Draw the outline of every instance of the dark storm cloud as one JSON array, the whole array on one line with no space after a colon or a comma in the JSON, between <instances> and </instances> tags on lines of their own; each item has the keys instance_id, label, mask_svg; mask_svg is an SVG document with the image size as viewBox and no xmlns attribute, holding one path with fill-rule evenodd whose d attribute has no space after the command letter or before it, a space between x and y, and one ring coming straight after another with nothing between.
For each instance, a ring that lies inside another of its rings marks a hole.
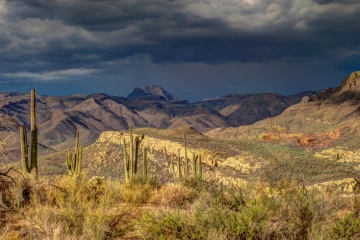
<instances>
[{"instance_id":1,"label":"dark storm cloud","mask_svg":"<svg viewBox=\"0 0 360 240\"><path fill-rule=\"evenodd\" d=\"M73 54L87 55L96 54L105 61L137 54L148 54L156 61L162 62L171 61L219 62L234 61L248 62L267 61L284 58L315 57L327 57L338 51L350 51L359 45L358 41L360 34L360 16L355 10L360 4L350 0L336 1L337 6L322 6L335 1L316 0L320 4L307 0L291 0L217 1L198 1L194 0L176 1L157 0L123 1L91 1L79 0L75 1L19 0L8 0L7 5L9 11L4 21L12 21L15 29L12 33L13 41L20 41L17 49L12 49L14 58L29 53L34 56L52 62L66 61L73 64L80 59L72 59ZM25 29L36 25L41 29L33 32ZM354 11L347 10L349 3ZM9 37L1 40L9 43ZM63 36L54 37L54 32ZM25 49L31 47L34 52ZM34 39L33 43L28 39Z\"/></svg>"},{"instance_id":2,"label":"dark storm cloud","mask_svg":"<svg viewBox=\"0 0 360 240\"><path fill-rule=\"evenodd\" d=\"M145 70L139 70L148 67L150 72L159 67L155 64L160 64L163 72L174 67L167 64L186 64L186 70L168 70L176 74L183 71L196 72L200 86L210 78L206 75L193 70L194 65L186 63L211 64L214 76L216 71L223 72L226 68L223 64L239 64L239 68L248 75L252 71L245 71L247 64L251 64L253 70L257 71L255 66L260 66L264 69L282 69L281 62L294 66L298 65L301 71L313 71L308 62L319 62L348 70L354 68L360 57L360 14L360 2L356 0L196 0L58 0L0 0L0 60L3 64L0 68L0 73L4 81L15 79L23 79L47 81L85 77L96 74L105 78L115 74L124 74L121 78L133 79L138 84L146 83L145 78L149 78ZM230 87L236 78L236 67L232 65L231 72L234 76L228 75ZM272 70L273 78L280 77ZM262 83L259 76L253 80ZM244 75L244 80L253 78ZM208 71L207 67L202 67L203 71Z\"/></svg>"},{"instance_id":3,"label":"dark storm cloud","mask_svg":"<svg viewBox=\"0 0 360 240\"><path fill-rule=\"evenodd\" d=\"M358 3L358 0L313 0L317 3L322 4L332 4L336 3L345 4L349 4Z\"/></svg>"},{"instance_id":4,"label":"dark storm cloud","mask_svg":"<svg viewBox=\"0 0 360 240\"><path fill-rule=\"evenodd\" d=\"M61 66L71 64L77 67L99 60L107 61L138 54L148 54L155 62L181 61L218 63L231 61L250 62L270 61L280 59L312 57L326 57L351 50L359 46L358 40L360 33L360 15L355 11L346 10L351 3L354 10L360 6L351 0L337 1L337 8L329 6L330 1L316 1L320 4L307 0L282 0L272 1L268 0L238 1L230 0L218 1L176 0L172 1L160 0L87 1L83 0L66 1L28 0L9 0L5 3L7 11L3 18L6 22L8 35L0 37L0 45L6 54L5 60L20 61L25 56L44 61L57 63ZM98 55L97 59L85 61L73 56Z\"/></svg>"}]
</instances>

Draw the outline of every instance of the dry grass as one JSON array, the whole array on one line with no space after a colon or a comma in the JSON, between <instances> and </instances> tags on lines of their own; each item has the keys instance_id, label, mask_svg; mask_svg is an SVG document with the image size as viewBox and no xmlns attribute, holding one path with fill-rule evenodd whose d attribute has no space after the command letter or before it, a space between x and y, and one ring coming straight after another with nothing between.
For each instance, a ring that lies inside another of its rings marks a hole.
<instances>
[{"instance_id":1,"label":"dry grass","mask_svg":"<svg viewBox=\"0 0 360 240\"><path fill-rule=\"evenodd\" d=\"M144 213L138 224L140 231L145 239L305 239L357 239L360 233L357 227L360 219L354 215L353 198L338 197L340 193L329 188L325 191L320 191L316 189L308 189L289 182L278 188L272 188L270 192L264 191L263 184L254 184L243 187L224 190L222 194L218 192L215 196L209 191L203 190L190 205L185 207L159 208ZM185 192L176 190L181 196Z\"/></svg>"},{"instance_id":2,"label":"dry grass","mask_svg":"<svg viewBox=\"0 0 360 240\"><path fill-rule=\"evenodd\" d=\"M357 191L353 194L341 192L331 185L321 188L307 188L296 182L283 181L273 187L263 182L248 182L238 186L224 186L218 182L195 179L185 179L176 184L157 185L154 180L146 181L135 180L127 184L121 182L94 176L90 180L84 175L77 179L69 176L60 175L53 179L42 178L37 182L21 180L22 184L9 186L11 197L11 203L7 210L8 216L13 216L2 228L0 238L9 239L136 239L144 238L149 239L340 239L355 239L359 236L360 210L359 203L360 197ZM19 201L23 189L31 189L31 201Z\"/></svg>"},{"instance_id":3,"label":"dry grass","mask_svg":"<svg viewBox=\"0 0 360 240\"><path fill-rule=\"evenodd\" d=\"M117 206L121 201L122 195L122 185L117 182L105 181L102 178L94 177L88 181L84 175L81 178L75 179L69 176L57 176L54 182L44 179L34 185L32 197L32 203L24 209L24 215L29 227L33 228L36 232L34 236L44 239L104 239L107 237L118 237L124 234L124 230L121 226L122 219L126 211L118 209Z\"/></svg>"}]
</instances>

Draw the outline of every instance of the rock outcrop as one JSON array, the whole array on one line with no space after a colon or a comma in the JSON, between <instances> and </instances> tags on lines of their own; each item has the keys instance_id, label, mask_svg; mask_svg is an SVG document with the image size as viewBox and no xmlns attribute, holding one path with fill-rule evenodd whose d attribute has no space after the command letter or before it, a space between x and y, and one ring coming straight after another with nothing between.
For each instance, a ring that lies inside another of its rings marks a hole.
<instances>
[{"instance_id":1,"label":"rock outcrop","mask_svg":"<svg viewBox=\"0 0 360 240\"><path fill-rule=\"evenodd\" d=\"M160 96L164 97L166 101L173 102L178 101L181 99L168 92L163 88L157 85L148 85L150 86L145 86L141 88L135 88L132 93L131 93L126 97L129 99L140 98L146 96Z\"/></svg>"}]
</instances>

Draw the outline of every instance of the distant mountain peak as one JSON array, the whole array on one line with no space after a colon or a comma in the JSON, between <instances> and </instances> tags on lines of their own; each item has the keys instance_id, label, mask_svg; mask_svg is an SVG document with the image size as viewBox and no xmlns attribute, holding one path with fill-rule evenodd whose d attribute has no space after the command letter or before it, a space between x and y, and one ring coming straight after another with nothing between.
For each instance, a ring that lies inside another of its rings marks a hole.
<instances>
[{"instance_id":1,"label":"distant mountain peak","mask_svg":"<svg viewBox=\"0 0 360 240\"><path fill-rule=\"evenodd\" d=\"M360 92L360 71L357 71L352 73L341 83L340 87L342 88L341 91L353 91Z\"/></svg>"},{"instance_id":2,"label":"distant mountain peak","mask_svg":"<svg viewBox=\"0 0 360 240\"><path fill-rule=\"evenodd\" d=\"M149 85L139 88L135 88L127 97L128 99L132 99L147 96L161 96L165 98L166 100L170 102L178 101L181 99L176 96L166 91L165 89L158 85Z\"/></svg>"}]
</instances>

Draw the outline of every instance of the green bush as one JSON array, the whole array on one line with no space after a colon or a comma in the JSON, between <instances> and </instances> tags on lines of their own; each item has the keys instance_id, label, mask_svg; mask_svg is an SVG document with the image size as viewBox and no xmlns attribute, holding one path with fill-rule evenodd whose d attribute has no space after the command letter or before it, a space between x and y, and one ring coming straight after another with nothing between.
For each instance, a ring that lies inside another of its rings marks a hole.
<instances>
[{"instance_id":1,"label":"green bush","mask_svg":"<svg viewBox=\"0 0 360 240\"><path fill-rule=\"evenodd\" d=\"M359 239L360 237L360 218L355 217L355 215L351 213L345 216L339 220L336 224L332 226L332 232L334 239L344 239L342 240L349 239Z\"/></svg>"}]
</instances>

